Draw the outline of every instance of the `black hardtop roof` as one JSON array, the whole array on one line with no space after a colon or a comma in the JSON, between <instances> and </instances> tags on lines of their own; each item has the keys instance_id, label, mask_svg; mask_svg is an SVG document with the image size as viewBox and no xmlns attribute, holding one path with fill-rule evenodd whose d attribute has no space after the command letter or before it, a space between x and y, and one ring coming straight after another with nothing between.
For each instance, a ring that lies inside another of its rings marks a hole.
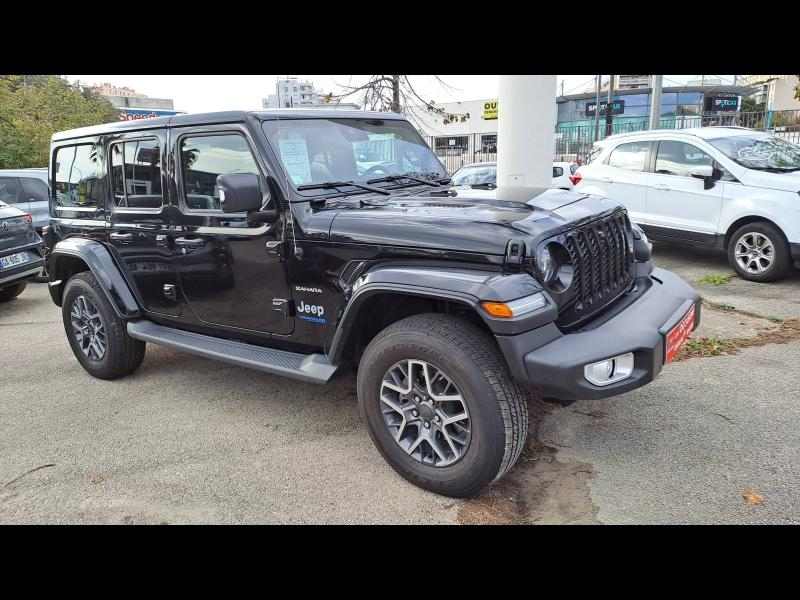
<instances>
[{"instance_id":1,"label":"black hardtop roof","mask_svg":"<svg viewBox=\"0 0 800 600\"><path fill-rule=\"evenodd\" d=\"M128 121L120 121L99 125L68 130L54 133L52 137L53 142L70 139L120 132L154 129L168 127L232 123L244 122L248 115L260 120L289 119L310 119L317 118L331 119L335 118L386 119L402 120L406 118L396 113L351 110L319 109L282 109L251 111L228 111L192 114L185 114Z\"/></svg>"}]
</instances>

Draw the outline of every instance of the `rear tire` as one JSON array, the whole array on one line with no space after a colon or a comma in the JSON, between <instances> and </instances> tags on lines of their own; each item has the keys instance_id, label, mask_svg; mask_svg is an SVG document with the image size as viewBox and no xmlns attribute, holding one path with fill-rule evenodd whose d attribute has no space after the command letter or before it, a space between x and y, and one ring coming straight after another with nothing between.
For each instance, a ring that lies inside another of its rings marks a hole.
<instances>
[{"instance_id":1,"label":"rear tire","mask_svg":"<svg viewBox=\"0 0 800 600\"><path fill-rule=\"evenodd\" d=\"M471 497L507 473L519 457L526 439L528 421L525 397L492 340L481 330L459 319L444 314L421 314L398 321L382 331L370 342L361 359L358 374L358 398L361 415L376 447L391 466L404 478L425 489L451 497Z\"/></svg>"},{"instance_id":2,"label":"rear tire","mask_svg":"<svg viewBox=\"0 0 800 600\"><path fill-rule=\"evenodd\" d=\"M23 282L16 283L2 289L0 289L0 302L4 302L9 301L17 297L25 290L27 285L27 281L21 281Z\"/></svg>"},{"instance_id":3,"label":"rear tire","mask_svg":"<svg viewBox=\"0 0 800 600\"><path fill-rule=\"evenodd\" d=\"M118 317L95 277L90 272L82 272L72 277L66 284L62 304L62 316L67 337L73 352L81 365L89 374L101 379L114 379L135 371L143 360L146 348L146 344L127 335L125 322Z\"/></svg>"},{"instance_id":4,"label":"rear tire","mask_svg":"<svg viewBox=\"0 0 800 600\"><path fill-rule=\"evenodd\" d=\"M731 265L740 277L747 280L758 282L767 282L776 280L785 276L791 264L789 248L781 232L774 226L766 222L754 222L740 227L730 236L728 244L728 257Z\"/></svg>"}]
</instances>

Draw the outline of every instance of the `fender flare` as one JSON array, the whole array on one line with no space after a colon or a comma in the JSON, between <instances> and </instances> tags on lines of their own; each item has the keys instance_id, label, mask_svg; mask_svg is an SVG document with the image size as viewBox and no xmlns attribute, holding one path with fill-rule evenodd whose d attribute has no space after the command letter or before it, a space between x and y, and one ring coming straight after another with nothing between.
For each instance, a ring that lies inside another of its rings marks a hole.
<instances>
[{"instance_id":1,"label":"fender flare","mask_svg":"<svg viewBox=\"0 0 800 600\"><path fill-rule=\"evenodd\" d=\"M64 257L78 258L87 265L88 269L96 278L118 316L123 319L128 319L142 315L140 308L126 280L120 271L109 250L101 243L95 240L80 238L68 238L57 243L53 248L48 260L48 268L50 276L49 291L55 303L60 306L66 281L62 280L59 273L59 258Z\"/></svg>"},{"instance_id":2,"label":"fender flare","mask_svg":"<svg viewBox=\"0 0 800 600\"><path fill-rule=\"evenodd\" d=\"M326 352L333 365L340 361L348 339L357 325L360 310L368 299L378 294L388 293L455 301L468 305L479 315L495 335L515 335L554 321L558 313L556 304L534 277L525 272L505 275L497 271L427 266L387 266L375 268L360 276L353 285L351 294L342 306L335 331ZM480 308L480 301L508 302L537 293L542 293L547 301L546 306L536 312L514 319L502 319L491 316Z\"/></svg>"}]
</instances>

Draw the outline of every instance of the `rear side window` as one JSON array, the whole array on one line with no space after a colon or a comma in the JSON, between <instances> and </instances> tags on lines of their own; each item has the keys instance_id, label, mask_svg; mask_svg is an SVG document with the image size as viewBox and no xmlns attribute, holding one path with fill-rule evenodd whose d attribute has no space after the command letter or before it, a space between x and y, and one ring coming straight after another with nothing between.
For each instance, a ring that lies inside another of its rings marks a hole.
<instances>
[{"instance_id":1,"label":"rear side window","mask_svg":"<svg viewBox=\"0 0 800 600\"><path fill-rule=\"evenodd\" d=\"M603 147L597 144L595 144L589 152L586 160L587 164L591 163L601 155L603 151Z\"/></svg>"},{"instance_id":2,"label":"rear side window","mask_svg":"<svg viewBox=\"0 0 800 600\"><path fill-rule=\"evenodd\" d=\"M48 202L49 194L49 188L42 180L34 178L24 177L20 179L26 200L36 202Z\"/></svg>"},{"instance_id":3,"label":"rear side window","mask_svg":"<svg viewBox=\"0 0 800 600\"><path fill-rule=\"evenodd\" d=\"M57 149L55 159L55 197L57 207L80 209L96 209L102 196L102 181L97 175L100 159L96 144L83 144L74 146L64 146Z\"/></svg>"},{"instance_id":4,"label":"rear side window","mask_svg":"<svg viewBox=\"0 0 800 600\"><path fill-rule=\"evenodd\" d=\"M8 204L15 204L18 202L19 190L19 186L17 178L0 178L0 202Z\"/></svg>"},{"instance_id":5,"label":"rear side window","mask_svg":"<svg viewBox=\"0 0 800 600\"><path fill-rule=\"evenodd\" d=\"M574 175L580 166L578 163L572 163L569 168L570 169L570 173Z\"/></svg>"},{"instance_id":6,"label":"rear side window","mask_svg":"<svg viewBox=\"0 0 800 600\"><path fill-rule=\"evenodd\" d=\"M554 166L553 169L553 178L560 177L563 175L563 168Z\"/></svg>"},{"instance_id":7,"label":"rear side window","mask_svg":"<svg viewBox=\"0 0 800 600\"><path fill-rule=\"evenodd\" d=\"M607 162L611 166L631 171L644 171L648 152L651 142L632 142L618 145L611 153Z\"/></svg>"},{"instance_id":8,"label":"rear side window","mask_svg":"<svg viewBox=\"0 0 800 600\"><path fill-rule=\"evenodd\" d=\"M161 179L160 150L157 139L142 139L113 144L110 148L112 183L114 203L117 208L142 209L161 209L163 202Z\"/></svg>"},{"instance_id":9,"label":"rear side window","mask_svg":"<svg viewBox=\"0 0 800 600\"><path fill-rule=\"evenodd\" d=\"M186 207L192 210L214 211L221 212L218 189L216 183L217 176L221 174L244 173L251 173L261 176L258 166L244 137L239 134L188 136L181 140L180 149Z\"/></svg>"}]
</instances>

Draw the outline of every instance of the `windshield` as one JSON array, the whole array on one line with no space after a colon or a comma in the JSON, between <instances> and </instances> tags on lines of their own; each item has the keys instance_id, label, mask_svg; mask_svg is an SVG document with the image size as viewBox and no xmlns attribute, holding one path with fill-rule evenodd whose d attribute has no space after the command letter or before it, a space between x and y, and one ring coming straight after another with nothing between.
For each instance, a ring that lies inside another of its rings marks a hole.
<instances>
[{"instance_id":1,"label":"windshield","mask_svg":"<svg viewBox=\"0 0 800 600\"><path fill-rule=\"evenodd\" d=\"M772 135L765 134L752 136L736 136L706 140L728 157L740 165L751 169L762 170L791 171L800 170L800 146L794 144Z\"/></svg>"},{"instance_id":2,"label":"windshield","mask_svg":"<svg viewBox=\"0 0 800 600\"><path fill-rule=\"evenodd\" d=\"M392 119L311 118L265 121L263 127L270 144L280 159L288 177L295 187L338 181L364 182L394 175L409 175L434 180L448 177L442 165L414 128L406 121Z\"/></svg>"},{"instance_id":3,"label":"windshield","mask_svg":"<svg viewBox=\"0 0 800 600\"><path fill-rule=\"evenodd\" d=\"M456 172L452 178L452 185L472 185L488 183L496 184L496 165L482 165L478 166L473 166L463 167Z\"/></svg>"}]
</instances>

